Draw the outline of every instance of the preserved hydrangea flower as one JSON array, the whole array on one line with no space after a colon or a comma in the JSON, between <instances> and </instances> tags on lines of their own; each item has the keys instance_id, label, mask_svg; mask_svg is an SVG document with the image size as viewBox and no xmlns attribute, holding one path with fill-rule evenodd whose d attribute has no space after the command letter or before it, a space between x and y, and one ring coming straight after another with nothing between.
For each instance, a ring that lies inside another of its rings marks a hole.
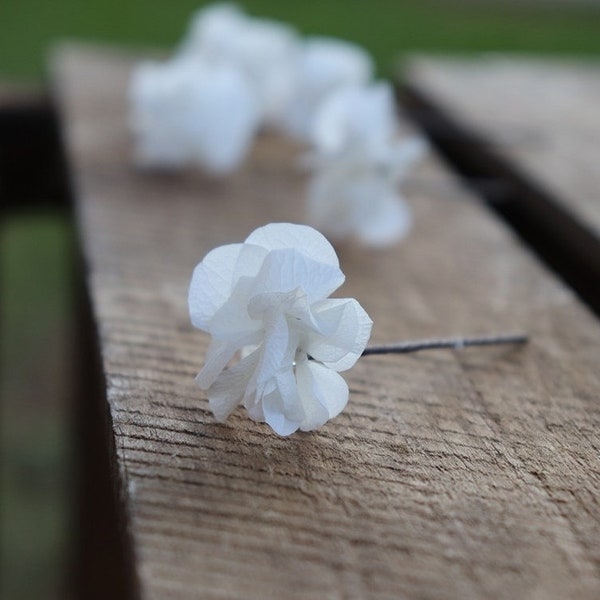
<instances>
[{"instance_id":1,"label":"preserved hydrangea flower","mask_svg":"<svg viewBox=\"0 0 600 600\"><path fill-rule=\"evenodd\" d=\"M243 13L235 4L225 3L218 3L204 8L196 13L192 20L189 32L179 50L179 55L190 58L199 57L217 64L226 63L242 71L254 88L260 103L262 120L268 124L278 120L293 91L294 69L300 45L297 33L291 26L271 20L251 17Z\"/></svg>"},{"instance_id":2,"label":"preserved hydrangea flower","mask_svg":"<svg viewBox=\"0 0 600 600\"><path fill-rule=\"evenodd\" d=\"M163 63L144 62L134 72L130 89L130 122L134 135L136 161L142 166L176 168L197 164L216 174L226 174L237 168L245 156L259 124L260 116L258 102L252 87L240 71L227 65L216 65L200 60L178 59Z\"/></svg>"},{"instance_id":3,"label":"preserved hydrangea flower","mask_svg":"<svg viewBox=\"0 0 600 600\"><path fill-rule=\"evenodd\" d=\"M309 194L309 219L315 226L334 238L355 237L368 246L385 246L401 239L409 230L412 220L410 210L400 196L398 185L413 164L423 155L426 146L422 138L414 137L402 139L398 137L398 127L392 90L389 84L380 83L358 88L346 88L330 96L322 105L313 123L312 138L315 150L309 160L315 172L311 182Z\"/></svg>"},{"instance_id":4,"label":"preserved hydrangea flower","mask_svg":"<svg viewBox=\"0 0 600 600\"><path fill-rule=\"evenodd\" d=\"M373 63L368 53L357 45L333 38L316 37L308 39L303 45L295 69L294 89L283 116L283 128L291 135L303 141L310 140L314 118L321 105L330 94L346 87L367 85L373 75Z\"/></svg>"},{"instance_id":5,"label":"preserved hydrangea flower","mask_svg":"<svg viewBox=\"0 0 600 600\"><path fill-rule=\"evenodd\" d=\"M281 223L268 225L255 230L243 243L222 246L212 250L194 270L189 292L189 309L193 325L209 333L212 337L204 367L196 379L200 387L208 390L209 405L216 418L222 421L241 403L252 419L267 422L279 435L288 435L297 430L313 430L340 413L346 405L349 393L347 385L338 372L350 369L361 355L370 337L372 322L357 300L327 298L345 281L335 252L327 240L315 230L303 225ZM236 356L240 361L228 367Z\"/></svg>"}]
</instances>

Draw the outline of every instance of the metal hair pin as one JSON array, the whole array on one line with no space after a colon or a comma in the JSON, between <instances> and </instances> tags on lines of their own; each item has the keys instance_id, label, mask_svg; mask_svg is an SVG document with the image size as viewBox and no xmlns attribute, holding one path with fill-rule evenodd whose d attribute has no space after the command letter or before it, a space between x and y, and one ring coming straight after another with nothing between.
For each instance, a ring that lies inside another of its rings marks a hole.
<instances>
[{"instance_id":1,"label":"metal hair pin","mask_svg":"<svg viewBox=\"0 0 600 600\"><path fill-rule=\"evenodd\" d=\"M418 352L423 350L444 349L454 349L456 350L471 346L485 346L507 344L523 344L528 342L528 336L520 333L518 334L513 334L473 337L467 338L460 337L450 338L440 338L421 340L409 341L386 345L366 347L361 356L391 354L401 354Z\"/></svg>"}]
</instances>

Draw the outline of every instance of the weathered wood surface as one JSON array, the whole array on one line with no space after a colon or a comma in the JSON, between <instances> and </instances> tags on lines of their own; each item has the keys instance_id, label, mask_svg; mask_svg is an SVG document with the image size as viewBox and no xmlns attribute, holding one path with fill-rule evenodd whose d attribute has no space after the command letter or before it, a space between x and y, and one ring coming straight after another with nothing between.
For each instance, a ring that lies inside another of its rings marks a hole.
<instances>
[{"instance_id":1,"label":"weathered wood surface","mask_svg":"<svg viewBox=\"0 0 600 600\"><path fill-rule=\"evenodd\" d=\"M224 181L212 181L196 171L175 177L139 172L131 166L126 114L126 89L131 63L115 53L70 48L55 55L55 81L62 111L91 291L100 339L118 463L141 598L594 598L600 593L600 407L600 328L597 321L471 197L413 190L410 200L417 220L409 241L388 251L371 252L347 245L338 250L347 281L341 293L358 298L375 321L372 343L436 335L526 330L532 335L529 346L363 358L347 375L352 397L345 412L319 431L281 439L237 411L226 424L215 424L204 396L192 383L207 348L207 337L190 326L185 304L192 267L214 246L243 239L253 228L270 221L301 221L305 179L292 167L297 151L276 138L263 137L244 170ZM421 168L420 177L448 177L433 157Z\"/></svg>"},{"instance_id":2,"label":"weathered wood surface","mask_svg":"<svg viewBox=\"0 0 600 600\"><path fill-rule=\"evenodd\" d=\"M600 254L600 142L600 63L550 60L494 55L485 55L473 59L417 56L408 61L405 75L408 83L471 131L481 135L497 155L506 159L543 191L547 191L567 220L572 220L580 230L579 235L590 235L595 241L593 254Z\"/></svg>"}]
</instances>

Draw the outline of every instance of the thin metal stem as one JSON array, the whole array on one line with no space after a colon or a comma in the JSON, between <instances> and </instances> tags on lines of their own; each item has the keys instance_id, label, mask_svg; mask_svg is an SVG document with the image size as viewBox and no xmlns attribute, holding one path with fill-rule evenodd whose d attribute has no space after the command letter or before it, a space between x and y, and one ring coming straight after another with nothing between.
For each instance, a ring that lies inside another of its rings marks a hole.
<instances>
[{"instance_id":1,"label":"thin metal stem","mask_svg":"<svg viewBox=\"0 0 600 600\"><path fill-rule=\"evenodd\" d=\"M524 334L508 334L504 335L499 335L465 338L444 338L402 342L395 344L368 347L363 351L362 356L387 354L398 354L418 352L418 351L436 349L460 349L470 346L483 346L505 344L522 344L528 342L528 336Z\"/></svg>"}]
</instances>

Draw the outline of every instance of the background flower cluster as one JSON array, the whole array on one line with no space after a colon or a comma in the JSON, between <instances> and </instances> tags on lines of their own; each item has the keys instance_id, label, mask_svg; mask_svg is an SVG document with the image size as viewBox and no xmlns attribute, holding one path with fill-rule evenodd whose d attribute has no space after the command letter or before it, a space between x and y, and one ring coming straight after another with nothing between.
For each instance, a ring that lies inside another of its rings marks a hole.
<instances>
[{"instance_id":1,"label":"background flower cluster","mask_svg":"<svg viewBox=\"0 0 600 600\"><path fill-rule=\"evenodd\" d=\"M233 4L215 4L201 10L193 17L188 32L172 57L164 62L148 61L136 68L131 82L131 125L134 135L136 160L141 166L176 169L197 165L214 174L225 175L240 167L258 132L269 128L302 142L310 149L304 162L312 173L308 187L307 220L330 238L353 237L370 246L383 246L398 241L408 232L411 222L410 211L398 192L400 182L412 164L423 154L425 146L420 137L401 138L392 89L388 83L374 81L373 61L364 49L347 41L324 37L302 38L291 26L270 20L249 17Z\"/></svg>"}]
</instances>

